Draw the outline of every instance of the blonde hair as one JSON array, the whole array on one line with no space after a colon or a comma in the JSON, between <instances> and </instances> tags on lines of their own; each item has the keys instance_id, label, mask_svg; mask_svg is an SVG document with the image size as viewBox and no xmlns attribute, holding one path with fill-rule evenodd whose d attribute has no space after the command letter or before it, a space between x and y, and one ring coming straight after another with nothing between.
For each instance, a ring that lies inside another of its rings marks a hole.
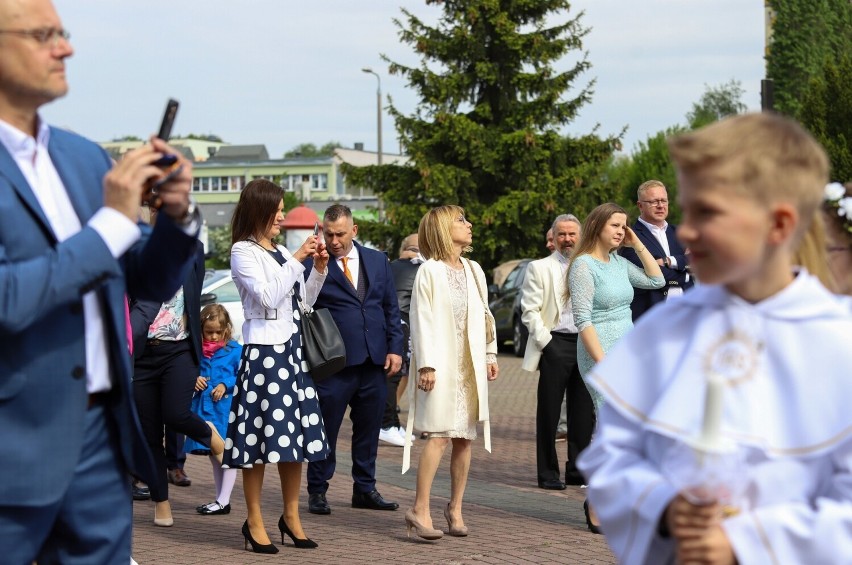
<instances>
[{"instance_id":1,"label":"blonde hair","mask_svg":"<svg viewBox=\"0 0 852 565\"><path fill-rule=\"evenodd\" d=\"M654 187L660 187L666 189L665 185L661 181L652 179L642 183L637 190L637 200L641 200L644 194L650 189Z\"/></svg>"},{"instance_id":2,"label":"blonde hair","mask_svg":"<svg viewBox=\"0 0 852 565\"><path fill-rule=\"evenodd\" d=\"M453 257L455 250L452 239L452 225L459 215L464 216L464 209L455 205L446 205L433 208L424 215L420 222L418 231L420 252L427 259L446 260ZM462 254L471 252L472 248L468 246L462 250Z\"/></svg>"},{"instance_id":3,"label":"blonde hair","mask_svg":"<svg viewBox=\"0 0 852 565\"><path fill-rule=\"evenodd\" d=\"M591 254L594 250L599 236L613 214L623 214L629 218L626 211L620 206L612 202L608 202L600 205L591 211L584 221L581 230L580 238L574 249L568 271L565 278L565 289L563 295L565 303L570 297L570 290L568 282L571 270L575 263L576 259L583 255Z\"/></svg>"},{"instance_id":4,"label":"blonde hair","mask_svg":"<svg viewBox=\"0 0 852 565\"><path fill-rule=\"evenodd\" d=\"M836 283L829 268L829 260L827 250L827 242L822 210L817 210L808 230L804 234L800 243L793 255L792 263L804 267L821 281L826 288L836 292Z\"/></svg>"},{"instance_id":5,"label":"blonde hair","mask_svg":"<svg viewBox=\"0 0 852 565\"><path fill-rule=\"evenodd\" d=\"M209 321L218 322L222 329L223 337L223 341L227 342L231 340L233 327L229 314L223 305L217 303L215 304L209 304L203 307L200 314L202 333L203 334L204 324Z\"/></svg>"},{"instance_id":6,"label":"blonde hair","mask_svg":"<svg viewBox=\"0 0 852 565\"><path fill-rule=\"evenodd\" d=\"M828 180L829 162L824 150L812 136L793 120L773 113L753 113L729 117L694 131L673 137L668 140L669 150L679 174L697 181L696 186L698 190L711 190L719 183L768 206L781 201L794 205L800 216L792 241L795 245L807 230L822 200L823 189Z\"/></svg>"}]
</instances>

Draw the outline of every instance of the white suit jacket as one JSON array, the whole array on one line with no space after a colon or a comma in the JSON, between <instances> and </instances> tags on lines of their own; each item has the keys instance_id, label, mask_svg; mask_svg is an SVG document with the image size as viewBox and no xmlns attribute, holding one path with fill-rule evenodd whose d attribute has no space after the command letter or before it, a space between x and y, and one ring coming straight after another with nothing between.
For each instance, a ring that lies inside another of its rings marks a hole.
<instances>
[{"instance_id":1,"label":"white suit jacket","mask_svg":"<svg viewBox=\"0 0 852 565\"><path fill-rule=\"evenodd\" d=\"M236 242L231 249L231 269L232 277L239 292L245 316L242 332L244 344L273 345L287 343L294 330L292 303L293 289L296 282L300 283L300 293L305 307L313 305L325 280L327 272L320 274L312 268L306 283L303 275L305 268L284 246L276 245L287 260L282 267L268 252L252 240Z\"/></svg>"},{"instance_id":2,"label":"white suit jacket","mask_svg":"<svg viewBox=\"0 0 852 565\"><path fill-rule=\"evenodd\" d=\"M537 370L542 351L552 338L551 331L558 323L563 310L563 296L565 288L565 279L560 261L553 254L545 258L533 261L528 266L523 284L521 301L522 321L529 331L529 335L522 365L523 370L533 372Z\"/></svg>"}]
</instances>

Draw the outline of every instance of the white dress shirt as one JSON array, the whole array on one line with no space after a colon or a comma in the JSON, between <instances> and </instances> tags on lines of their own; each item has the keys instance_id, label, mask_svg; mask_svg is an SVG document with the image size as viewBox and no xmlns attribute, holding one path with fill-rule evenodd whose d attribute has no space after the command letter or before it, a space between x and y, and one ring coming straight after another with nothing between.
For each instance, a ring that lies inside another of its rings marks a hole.
<instances>
[{"instance_id":1,"label":"white dress shirt","mask_svg":"<svg viewBox=\"0 0 852 565\"><path fill-rule=\"evenodd\" d=\"M360 270L360 264L358 251L354 244L346 256L347 260L347 266L352 278L352 284L357 290ZM344 272L342 257L336 259L341 271Z\"/></svg>"},{"instance_id":2,"label":"white dress shirt","mask_svg":"<svg viewBox=\"0 0 852 565\"><path fill-rule=\"evenodd\" d=\"M575 323L571 303L570 298L561 310L559 320L552 330L554 332L577 334L578 330ZM568 268L570 263L568 258L564 257L561 253L554 251L553 255L560 264L562 275L561 279L562 283L561 287L554 289L558 299L561 299L565 290L565 280Z\"/></svg>"},{"instance_id":3,"label":"white dress shirt","mask_svg":"<svg viewBox=\"0 0 852 565\"><path fill-rule=\"evenodd\" d=\"M0 140L13 158L33 191L58 241L62 242L80 231L82 226L69 198L65 187L48 153L49 127L40 119L36 139L0 119ZM84 314L87 391L91 393L106 391L111 388L106 331L104 315L95 290L83 295L83 308ZM132 246L142 235L136 224L114 209L102 207L90 218L88 225L99 234L114 257L118 258Z\"/></svg>"}]
</instances>

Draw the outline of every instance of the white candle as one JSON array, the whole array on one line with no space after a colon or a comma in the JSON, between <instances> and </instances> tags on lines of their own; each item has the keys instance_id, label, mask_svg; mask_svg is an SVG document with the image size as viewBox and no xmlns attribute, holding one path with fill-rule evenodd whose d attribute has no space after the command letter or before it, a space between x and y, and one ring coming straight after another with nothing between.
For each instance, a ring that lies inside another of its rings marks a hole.
<instances>
[{"instance_id":1,"label":"white candle","mask_svg":"<svg viewBox=\"0 0 852 565\"><path fill-rule=\"evenodd\" d=\"M708 378L705 398L703 420L700 441L701 446L708 451L718 450L722 446L721 437L721 425L723 405L724 379L716 375L712 375Z\"/></svg>"}]
</instances>

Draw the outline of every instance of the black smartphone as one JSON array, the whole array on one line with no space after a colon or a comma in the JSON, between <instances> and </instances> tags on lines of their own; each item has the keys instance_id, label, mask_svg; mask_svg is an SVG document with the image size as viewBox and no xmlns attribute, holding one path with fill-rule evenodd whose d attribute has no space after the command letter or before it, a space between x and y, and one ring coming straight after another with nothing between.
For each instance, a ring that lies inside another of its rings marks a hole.
<instances>
[{"instance_id":1,"label":"black smartphone","mask_svg":"<svg viewBox=\"0 0 852 565\"><path fill-rule=\"evenodd\" d=\"M178 101L174 99L169 99L163 116L157 137L164 141L168 141L170 137L172 128L174 123L179 105ZM153 163L156 167L169 167L177 162L177 155L167 154L162 157Z\"/></svg>"}]
</instances>

